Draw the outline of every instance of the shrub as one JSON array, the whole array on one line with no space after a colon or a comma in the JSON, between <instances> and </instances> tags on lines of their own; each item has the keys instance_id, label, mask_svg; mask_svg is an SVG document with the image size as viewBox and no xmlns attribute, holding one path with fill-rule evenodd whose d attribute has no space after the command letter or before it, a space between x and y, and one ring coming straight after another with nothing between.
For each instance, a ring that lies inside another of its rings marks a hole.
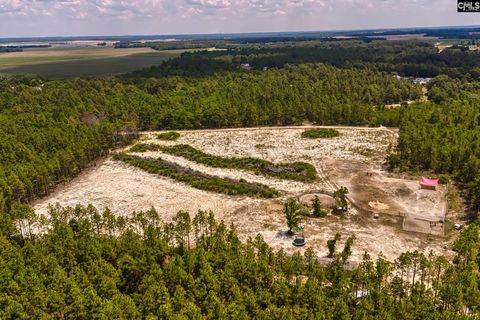
<instances>
[{"instance_id":1,"label":"shrub","mask_svg":"<svg viewBox=\"0 0 480 320\"><path fill-rule=\"evenodd\" d=\"M341 240L341 236L340 233L337 232L334 237L333 239L327 241L327 245L328 251L329 252L328 257L332 258L335 252L335 248L338 241Z\"/></svg>"},{"instance_id":2,"label":"shrub","mask_svg":"<svg viewBox=\"0 0 480 320\"><path fill-rule=\"evenodd\" d=\"M113 156L114 160L122 161L150 173L167 177L187 184L198 189L231 195L238 195L257 196L263 198L273 198L279 195L278 191L265 185L258 183L251 183L244 180L237 180L225 178L221 178L209 175L193 170L189 168L180 166L174 163L166 161L160 158L156 159L147 159L136 156L120 153Z\"/></svg>"},{"instance_id":3,"label":"shrub","mask_svg":"<svg viewBox=\"0 0 480 320\"><path fill-rule=\"evenodd\" d=\"M163 152L188 159L188 160L212 167L221 168L231 168L248 170L258 174L292 180L301 181L310 181L315 179L316 175L316 170L314 166L310 164L302 162L298 162L281 164L276 164L262 159L249 157L244 158L226 157L216 156L208 154L189 145L181 144L180 145L168 146L160 146L159 149Z\"/></svg>"},{"instance_id":4,"label":"shrub","mask_svg":"<svg viewBox=\"0 0 480 320\"><path fill-rule=\"evenodd\" d=\"M450 180L450 178L446 175L441 175L439 178L439 183L442 184L448 184Z\"/></svg>"},{"instance_id":5,"label":"shrub","mask_svg":"<svg viewBox=\"0 0 480 320\"><path fill-rule=\"evenodd\" d=\"M400 155L396 153L391 153L393 154L388 155L386 159L386 161L388 165L388 169L391 171L400 166L401 162L401 160Z\"/></svg>"},{"instance_id":6,"label":"shrub","mask_svg":"<svg viewBox=\"0 0 480 320\"><path fill-rule=\"evenodd\" d=\"M347 188L342 186L338 190L333 193L333 196L335 200L335 206L333 210L334 214L342 214L347 212L348 210L348 203L347 196L346 196L349 192Z\"/></svg>"},{"instance_id":7,"label":"shrub","mask_svg":"<svg viewBox=\"0 0 480 320\"><path fill-rule=\"evenodd\" d=\"M177 140L180 136L181 135L177 132L171 131L172 132L167 132L158 134L157 137L160 140L169 141L173 141Z\"/></svg>"},{"instance_id":8,"label":"shrub","mask_svg":"<svg viewBox=\"0 0 480 320\"><path fill-rule=\"evenodd\" d=\"M321 209L321 202L318 196L315 196L313 200L312 201L312 205L313 209L312 214L314 217L325 217L327 214L327 212Z\"/></svg>"},{"instance_id":9,"label":"shrub","mask_svg":"<svg viewBox=\"0 0 480 320\"><path fill-rule=\"evenodd\" d=\"M138 143L140 144L136 144L129 149L129 152L139 152L154 151L158 151L160 148L160 146L155 144L150 144Z\"/></svg>"},{"instance_id":10,"label":"shrub","mask_svg":"<svg viewBox=\"0 0 480 320\"><path fill-rule=\"evenodd\" d=\"M340 136L340 134L337 130L329 128L315 128L313 129L309 129L302 132L302 138L312 139L325 138L332 138Z\"/></svg>"}]
</instances>

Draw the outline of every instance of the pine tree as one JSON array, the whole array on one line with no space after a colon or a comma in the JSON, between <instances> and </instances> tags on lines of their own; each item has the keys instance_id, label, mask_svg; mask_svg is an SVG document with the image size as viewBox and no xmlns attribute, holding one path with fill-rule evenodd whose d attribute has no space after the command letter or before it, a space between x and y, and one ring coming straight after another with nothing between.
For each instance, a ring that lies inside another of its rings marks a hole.
<instances>
[{"instance_id":1,"label":"pine tree","mask_svg":"<svg viewBox=\"0 0 480 320\"><path fill-rule=\"evenodd\" d=\"M293 230L297 228L302 216L301 208L297 201L293 198L289 198L284 204L284 208L283 211L286 219L287 221L287 225L289 229L287 233L292 234L295 232Z\"/></svg>"},{"instance_id":2,"label":"pine tree","mask_svg":"<svg viewBox=\"0 0 480 320\"><path fill-rule=\"evenodd\" d=\"M328 256L331 258L332 258L335 252L336 243L341 239L341 235L340 233L336 233L333 239L327 241L327 247L329 252Z\"/></svg>"},{"instance_id":3,"label":"pine tree","mask_svg":"<svg viewBox=\"0 0 480 320\"><path fill-rule=\"evenodd\" d=\"M312 214L314 217L324 217L328 214L326 212L321 209L321 203L319 197L316 195L312 201L312 205L313 209Z\"/></svg>"},{"instance_id":4,"label":"pine tree","mask_svg":"<svg viewBox=\"0 0 480 320\"><path fill-rule=\"evenodd\" d=\"M338 214L342 214L347 212L348 208L348 203L346 195L348 194L348 190L346 187L342 186L338 190L334 192L333 196L335 200L335 205L334 212Z\"/></svg>"}]
</instances>

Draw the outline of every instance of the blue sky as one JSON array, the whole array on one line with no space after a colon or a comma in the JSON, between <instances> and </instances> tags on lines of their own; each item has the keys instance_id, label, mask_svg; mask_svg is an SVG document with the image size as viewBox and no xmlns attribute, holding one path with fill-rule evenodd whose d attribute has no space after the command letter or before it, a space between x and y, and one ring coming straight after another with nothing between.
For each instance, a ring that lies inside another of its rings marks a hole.
<instances>
[{"instance_id":1,"label":"blue sky","mask_svg":"<svg viewBox=\"0 0 480 320\"><path fill-rule=\"evenodd\" d=\"M122 0L0 0L0 37L41 36L98 35L152 34L215 33L274 31L308 31L325 30L423 26L472 25L480 25L480 14L472 13L457 13L455 0L282 0Z\"/></svg>"}]
</instances>

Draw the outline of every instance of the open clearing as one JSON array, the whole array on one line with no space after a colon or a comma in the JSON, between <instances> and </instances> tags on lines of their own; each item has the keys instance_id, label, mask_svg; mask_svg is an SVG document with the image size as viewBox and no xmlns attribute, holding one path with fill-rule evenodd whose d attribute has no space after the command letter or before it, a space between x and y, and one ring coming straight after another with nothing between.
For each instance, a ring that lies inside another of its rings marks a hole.
<instances>
[{"instance_id":1,"label":"open clearing","mask_svg":"<svg viewBox=\"0 0 480 320\"><path fill-rule=\"evenodd\" d=\"M178 51L157 51L150 48L126 48L118 49L111 47L85 47L63 48L53 47L55 48L27 49L21 52L0 53L0 73L11 74L37 74L45 78L51 79L55 79L80 76L106 75L123 73L160 64L163 60L178 56L182 53Z\"/></svg>"},{"instance_id":2,"label":"open clearing","mask_svg":"<svg viewBox=\"0 0 480 320\"><path fill-rule=\"evenodd\" d=\"M248 171L208 167L183 158L152 151L134 154L143 157L156 158L160 156L164 159L210 175L262 183L281 191L282 197L268 200L237 196L229 196L198 190L170 179L150 174L109 158L93 167L50 196L33 204L38 214L48 213L48 205L58 203L63 206L91 203L100 209L108 207L119 215L155 207L167 222L181 209L194 213L199 209L213 211L216 217L236 226L240 236L244 239L260 234L275 248L291 253L311 247L320 258L327 255L326 241L332 238L337 231L342 234L341 247L348 236L355 235L352 260L358 262L366 251L374 258L382 254L393 261L401 252L418 250L451 256L452 252L444 248L453 240L443 236L443 222L446 205L444 187L436 191L419 190L418 180L403 179L389 174L381 168L387 151L397 142L397 131L384 128L352 128L338 127L340 137L325 139L301 139L301 133L306 127L269 128L183 131L177 141L161 141L156 138L157 132L143 133L142 142L167 145L188 144L209 154L232 157L256 157L278 163L300 161L309 162L317 168L319 178L311 183L298 182L257 175ZM287 228L282 212L282 204L288 197L296 197L307 203L312 194L320 193L325 204L330 201L328 195L340 186L346 186L350 192L348 196L352 207L345 217L330 215L325 218L310 218L304 223L307 245L300 249L292 247L292 238L286 235Z\"/></svg>"}]
</instances>

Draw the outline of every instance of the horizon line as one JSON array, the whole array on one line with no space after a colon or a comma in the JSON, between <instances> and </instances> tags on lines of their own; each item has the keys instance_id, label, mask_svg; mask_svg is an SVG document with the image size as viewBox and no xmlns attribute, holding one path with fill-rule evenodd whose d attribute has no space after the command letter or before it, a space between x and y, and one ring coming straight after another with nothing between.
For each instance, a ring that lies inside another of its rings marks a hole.
<instances>
[{"instance_id":1,"label":"horizon line","mask_svg":"<svg viewBox=\"0 0 480 320\"><path fill-rule=\"evenodd\" d=\"M263 31L241 32L213 32L199 33L155 34L120 34L116 35L112 34L108 35L74 35L54 36L56 35L48 36L29 36L7 37L0 37L0 40L19 39L46 39L79 38L101 38L108 41L108 37L114 38L129 37L152 37L187 36L202 36L225 35L235 35L250 34L254 35L269 34L288 34L317 33L351 32L370 31L379 31L402 30L434 29L451 28L473 28L480 27L480 25L470 25L449 25L427 26L403 27L390 27L368 28L338 29L311 30L295 31Z\"/></svg>"}]
</instances>

